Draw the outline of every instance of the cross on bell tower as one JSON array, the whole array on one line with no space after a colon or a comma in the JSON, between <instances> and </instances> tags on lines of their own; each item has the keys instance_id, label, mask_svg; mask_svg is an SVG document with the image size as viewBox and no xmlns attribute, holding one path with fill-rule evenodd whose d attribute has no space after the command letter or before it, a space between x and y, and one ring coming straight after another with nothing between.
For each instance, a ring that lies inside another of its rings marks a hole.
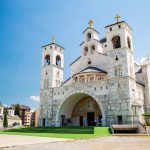
<instances>
[{"instance_id":1,"label":"cross on bell tower","mask_svg":"<svg viewBox=\"0 0 150 150\"><path fill-rule=\"evenodd\" d=\"M54 42L55 44L56 39L57 38L53 36L51 39L53 44Z\"/></svg>"},{"instance_id":2,"label":"cross on bell tower","mask_svg":"<svg viewBox=\"0 0 150 150\"><path fill-rule=\"evenodd\" d=\"M119 22L119 20L121 17L121 16L117 14L115 17L116 21Z\"/></svg>"},{"instance_id":3,"label":"cross on bell tower","mask_svg":"<svg viewBox=\"0 0 150 150\"><path fill-rule=\"evenodd\" d=\"M93 27L94 22L91 18L88 23L90 28L94 28Z\"/></svg>"}]
</instances>

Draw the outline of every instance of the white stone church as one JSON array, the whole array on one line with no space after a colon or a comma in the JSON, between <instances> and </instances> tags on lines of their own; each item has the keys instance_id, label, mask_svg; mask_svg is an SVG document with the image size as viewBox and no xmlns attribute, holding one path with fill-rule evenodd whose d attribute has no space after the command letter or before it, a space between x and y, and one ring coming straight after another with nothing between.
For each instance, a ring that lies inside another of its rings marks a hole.
<instances>
[{"instance_id":1,"label":"white stone church","mask_svg":"<svg viewBox=\"0 0 150 150\"><path fill-rule=\"evenodd\" d=\"M150 60L148 59L139 65L140 64L135 63L134 56L134 52L132 34L132 28L124 21L119 21L117 17L117 22L106 26L105 38L100 38L99 33L93 26L93 21L89 20L89 27L83 31L83 41L80 45L81 51L81 56L79 57L70 64L71 72L70 78L64 82L64 48L56 43L54 37L52 43L43 46L42 49L41 78L40 107L39 126L103 126L115 124L126 124L137 123L138 121L142 121L142 114L146 112L150 112Z\"/></svg>"}]
</instances>

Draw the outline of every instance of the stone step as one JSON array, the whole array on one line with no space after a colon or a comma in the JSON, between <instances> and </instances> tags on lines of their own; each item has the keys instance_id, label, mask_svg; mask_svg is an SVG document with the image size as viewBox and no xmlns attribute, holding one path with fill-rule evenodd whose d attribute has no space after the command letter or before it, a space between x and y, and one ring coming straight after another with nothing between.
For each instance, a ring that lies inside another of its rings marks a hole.
<instances>
[{"instance_id":1,"label":"stone step","mask_svg":"<svg viewBox=\"0 0 150 150\"><path fill-rule=\"evenodd\" d=\"M150 126L146 126L147 135L148 133L150 136Z\"/></svg>"}]
</instances>

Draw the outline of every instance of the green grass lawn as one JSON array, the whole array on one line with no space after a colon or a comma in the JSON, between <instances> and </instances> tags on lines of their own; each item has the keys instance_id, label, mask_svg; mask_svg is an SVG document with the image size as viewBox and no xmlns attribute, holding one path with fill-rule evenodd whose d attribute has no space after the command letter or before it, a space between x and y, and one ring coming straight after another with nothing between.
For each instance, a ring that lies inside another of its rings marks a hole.
<instances>
[{"instance_id":1,"label":"green grass lawn","mask_svg":"<svg viewBox=\"0 0 150 150\"><path fill-rule=\"evenodd\" d=\"M35 127L26 127L22 128L14 129L4 130L0 130L0 134L22 135L31 136L48 137L65 138L73 139L92 138L102 136L107 136L111 134L109 127L47 127L43 128Z\"/></svg>"}]
</instances>

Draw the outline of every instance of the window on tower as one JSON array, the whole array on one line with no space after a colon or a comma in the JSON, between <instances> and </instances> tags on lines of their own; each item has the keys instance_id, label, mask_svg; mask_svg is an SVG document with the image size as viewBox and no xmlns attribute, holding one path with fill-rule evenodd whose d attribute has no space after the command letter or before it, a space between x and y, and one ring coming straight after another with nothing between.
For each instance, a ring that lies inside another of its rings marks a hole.
<instances>
[{"instance_id":1,"label":"window on tower","mask_svg":"<svg viewBox=\"0 0 150 150\"><path fill-rule=\"evenodd\" d=\"M87 41L91 40L91 33L88 33L87 36Z\"/></svg>"},{"instance_id":2,"label":"window on tower","mask_svg":"<svg viewBox=\"0 0 150 150\"><path fill-rule=\"evenodd\" d=\"M45 67L46 65L50 65L50 55L46 55L45 58L44 63Z\"/></svg>"},{"instance_id":3,"label":"window on tower","mask_svg":"<svg viewBox=\"0 0 150 150\"><path fill-rule=\"evenodd\" d=\"M88 47L85 47L84 50L84 55L85 57L88 53Z\"/></svg>"},{"instance_id":4,"label":"window on tower","mask_svg":"<svg viewBox=\"0 0 150 150\"><path fill-rule=\"evenodd\" d=\"M56 58L56 64L57 66L61 66L61 59L59 55L57 55Z\"/></svg>"},{"instance_id":5,"label":"window on tower","mask_svg":"<svg viewBox=\"0 0 150 150\"><path fill-rule=\"evenodd\" d=\"M95 51L95 45L92 45L91 48L91 53L92 55Z\"/></svg>"},{"instance_id":6,"label":"window on tower","mask_svg":"<svg viewBox=\"0 0 150 150\"><path fill-rule=\"evenodd\" d=\"M131 41L129 37L127 39L128 48L131 49Z\"/></svg>"},{"instance_id":7,"label":"window on tower","mask_svg":"<svg viewBox=\"0 0 150 150\"><path fill-rule=\"evenodd\" d=\"M114 36L112 39L113 48L116 49L116 48L120 48L121 47L121 43L120 36Z\"/></svg>"},{"instance_id":8,"label":"window on tower","mask_svg":"<svg viewBox=\"0 0 150 150\"><path fill-rule=\"evenodd\" d=\"M119 75L118 74L117 67L115 67L114 70L115 76Z\"/></svg>"},{"instance_id":9,"label":"window on tower","mask_svg":"<svg viewBox=\"0 0 150 150\"><path fill-rule=\"evenodd\" d=\"M118 61L118 56L116 54L116 61Z\"/></svg>"},{"instance_id":10,"label":"window on tower","mask_svg":"<svg viewBox=\"0 0 150 150\"><path fill-rule=\"evenodd\" d=\"M118 71L119 76L122 76L122 68L120 67L119 66Z\"/></svg>"}]
</instances>

